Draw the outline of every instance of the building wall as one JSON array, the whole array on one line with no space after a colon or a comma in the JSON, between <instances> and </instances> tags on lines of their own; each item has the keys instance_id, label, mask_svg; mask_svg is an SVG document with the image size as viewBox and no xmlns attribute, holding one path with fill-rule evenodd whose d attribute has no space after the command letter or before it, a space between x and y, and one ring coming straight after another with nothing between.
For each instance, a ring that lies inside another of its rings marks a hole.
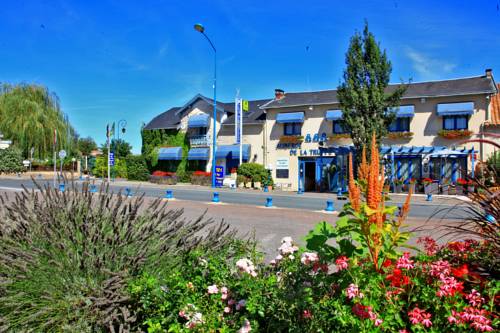
<instances>
[{"instance_id":1,"label":"building wall","mask_svg":"<svg viewBox=\"0 0 500 333\"><path fill-rule=\"evenodd\" d=\"M472 95L470 96L460 96L418 99L403 99L400 105L407 105L411 104L415 106L415 115L410 124L410 131L414 133L413 138L392 140L383 140L383 145L414 146L446 146L450 148L459 147L473 148L479 151L478 158L484 159L488 149L477 143L459 144L464 139L450 140L439 137L437 132L443 128L442 117L437 115L437 103L474 102L474 114L469 117L468 128L474 133L471 139L480 138L481 127L486 119L486 111L488 107L488 101L485 95ZM333 134L333 126L331 121L326 121L325 116L326 111L330 109L338 109L339 105L331 104L311 107L293 107L267 110L266 130L269 134L267 145L267 162L276 165L277 158L289 158L289 179L276 179L276 170L272 170L275 182L283 187L294 191L298 189L298 179L299 157L311 156L311 152L317 156L318 142L305 143L304 141L294 155L294 150L289 148L283 149L278 146L279 140L284 133L284 124L276 124L276 117L278 113L303 111L305 116L301 134L305 137L308 133L312 136L316 133L329 135ZM348 145L352 144L351 139L338 139L327 142L326 147Z\"/></svg>"}]
</instances>

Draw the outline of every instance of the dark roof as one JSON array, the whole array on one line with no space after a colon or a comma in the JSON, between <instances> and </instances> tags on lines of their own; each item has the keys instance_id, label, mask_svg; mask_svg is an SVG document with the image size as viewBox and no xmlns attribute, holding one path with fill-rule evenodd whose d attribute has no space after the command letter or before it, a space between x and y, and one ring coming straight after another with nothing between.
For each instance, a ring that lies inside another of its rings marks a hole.
<instances>
[{"instance_id":1,"label":"dark roof","mask_svg":"<svg viewBox=\"0 0 500 333\"><path fill-rule=\"evenodd\" d=\"M403 99L413 98L468 95L479 94L491 94L496 93L496 88L493 79L485 75L476 77L447 80L413 83L409 84ZM315 105L324 104L334 104L338 103L337 94L337 90L323 90L325 91L286 93L282 99L278 100L273 99L260 108L264 109L288 107L295 106ZM390 84L387 88L388 93L395 90L401 84Z\"/></svg>"},{"instance_id":2,"label":"dark roof","mask_svg":"<svg viewBox=\"0 0 500 333\"><path fill-rule=\"evenodd\" d=\"M264 111L260 107L269 101L269 98L264 100L259 100L249 101L249 108L248 112L243 112L243 124L259 124L264 123L265 119L265 115ZM232 110L233 114L231 115L224 121L223 125L234 125L235 119L234 111L235 107L235 103L225 103L227 110Z\"/></svg>"},{"instance_id":3,"label":"dark roof","mask_svg":"<svg viewBox=\"0 0 500 333\"><path fill-rule=\"evenodd\" d=\"M180 118L176 115L176 111L180 109L180 107L173 107L168 110L153 118L143 129L149 130L162 129L176 129L180 123Z\"/></svg>"}]
</instances>

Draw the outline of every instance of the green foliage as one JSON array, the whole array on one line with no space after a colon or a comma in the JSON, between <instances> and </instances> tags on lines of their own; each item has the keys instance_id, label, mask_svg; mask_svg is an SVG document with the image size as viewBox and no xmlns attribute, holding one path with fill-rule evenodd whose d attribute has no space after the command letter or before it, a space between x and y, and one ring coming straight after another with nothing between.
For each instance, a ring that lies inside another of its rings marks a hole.
<instances>
[{"instance_id":1,"label":"green foliage","mask_svg":"<svg viewBox=\"0 0 500 333\"><path fill-rule=\"evenodd\" d=\"M122 139L112 139L110 143L110 147L112 152L114 152L115 156L115 158L123 158L128 156L131 155L132 146L129 143ZM103 154L107 155L107 144L103 144L100 148L102 150Z\"/></svg>"},{"instance_id":2,"label":"green foliage","mask_svg":"<svg viewBox=\"0 0 500 333\"><path fill-rule=\"evenodd\" d=\"M376 41L374 35L368 30L368 26L366 22L362 36L357 31L350 41L349 49L346 54L346 68L343 75L344 80L338 88L337 94L343 114L343 126L350 134L355 146L359 151L364 146L368 146L371 141L372 134L375 133L378 141L387 134L387 129L394 119L395 114L386 112L387 107L399 106L400 100L407 88L402 85L389 94L385 92L389 83L392 66L385 51L381 51L380 46Z\"/></svg>"},{"instance_id":3,"label":"green foliage","mask_svg":"<svg viewBox=\"0 0 500 333\"><path fill-rule=\"evenodd\" d=\"M13 173L25 171L22 163L23 159L22 158L21 151L15 147L11 146L11 147L4 149L0 149L0 173Z\"/></svg>"},{"instance_id":4,"label":"green foliage","mask_svg":"<svg viewBox=\"0 0 500 333\"><path fill-rule=\"evenodd\" d=\"M263 165L256 163L243 163L238 167L237 174L251 180L252 182L256 182L271 183L268 185L272 185L272 177L270 177L269 171L265 169Z\"/></svg>"},{"instance_id":5,"label":"green foliage","mask_svg":"<svg viewBox=\"0 0 500 333\"><path fill-rule=\"evenodd\" d=\"M224 253L230 258L230 252L223 249L232 248L234 234L225 223L216 224L201 217L194 221L189 221L182 217L182 211L166 210L166 203L159 199L145 201L143 197L127 198L109 193L103 187L98 195L87 192L88 184L84 184L82 191L72 186L64 193L50 189L39 188L41 192L27 191L16 194L15 200L1 198L0 213L0 332L130 332L135 324L139 309L132 303L128 291L127 283L146 274L153 276L166 276L177 270L191 253Z\"/></svg>"},{"instance_id":6,"label":"green foliage","mask_svg":"<svg viewBox=\"0 0 500 333\"><path fill-rule=\"evenodd\" d=\"M97 145L93 138L89 136L90 137L83 138L79 138L77 143L77 147L80 153L84 156L89 156L93 150L97 149Z\"/></svg>"},{"instance_id":7,"label":"green foliage","mask_svg":"<svg viewBox=\"0 0 500 333\"><path fill-rule=\"evenodd\" d=\"M126 162L127 174L129 180L147 181L149 178L149 171L147 167L146 161L142 155L131 155L126 158Z\"/></svg>"},{"instance_id":8,"label":"green foliage","mask_svg":"<svg viewBox=\"0 0 500 333\"><path fill-rule=\"evenodd\" d=\"M497 174L500 173L500 151L495 151L494 153L489 156L486 163L488 167L492 170L494 170Z\"/></svg>"},{"instance_id":9,"label":"green foliage","mask_svg":"<svg viewBox=\"0 0 500 333\"><path fill-rule=\"evenodd\" d=\"M60 107L58 97L52 93L45 87L33 84L23 84L15 85L5 84L0 87L0 131L20 148L24 156L29 156L30 148L35 147L34 157L39 158L45 158L51 156L53 144L54 129L57 129L57 137L58 149L66 149L71 148L68 152L70 155L75 147L74 143L76 140L77 135L75 131L65 119Z\"/></svg>"},{"instance_id":10,"label":"green foliage","mask_svg":"<svg viewBox=\"0 0 500 333\"><path fill-rule=\"evenodd\" d=\"M188 171L188 167L187 154L189 150L189 141L185 132L183 132L176 130L166 130L162 129L154 130L143 130L141 131L142 139L142 154L145 158L150 171L158 170L175 172L180 182L190 182L190 174ZM162 147L182 147L183 151L183 158L180 162L164 161L158 161L158 150Z\"/></svg>"},{"instance_id":11,"label":"green foliage","mask_svg":"<svg viewBox=\"0 0 500 333\"><path fill-rule=\"evenodd\" d=\"M94 166L92 172L94 176L99 177L106 178L108 170L107 162L108 164L108 159L107 155L103 155L96 158ZM110 173L112 177L121 178L128 178L127 171L127 165L124 159L115 159L115 165L111 167Z\"/></svg>"}]
</instances>

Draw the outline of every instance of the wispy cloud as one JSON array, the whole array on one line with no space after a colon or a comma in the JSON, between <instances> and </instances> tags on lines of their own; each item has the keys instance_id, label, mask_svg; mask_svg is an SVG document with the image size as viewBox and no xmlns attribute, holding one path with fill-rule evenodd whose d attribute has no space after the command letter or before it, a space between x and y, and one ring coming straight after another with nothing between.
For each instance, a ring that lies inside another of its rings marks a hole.
<instances>
[{"instance_id":1,"label":"wispy cloud","mask_svg":"<svg viewBox=\"0 0 500 333\"><path fill-rule=\"evenodd\" d=\"M457 68L457 64L427 54L416 50L410 47L406 47L406 56L410 59L413 68L418 75L420 79L428 80L432 79L441 78L447 74L451 73L453 70Z\"/></svg>"}]
</instances>

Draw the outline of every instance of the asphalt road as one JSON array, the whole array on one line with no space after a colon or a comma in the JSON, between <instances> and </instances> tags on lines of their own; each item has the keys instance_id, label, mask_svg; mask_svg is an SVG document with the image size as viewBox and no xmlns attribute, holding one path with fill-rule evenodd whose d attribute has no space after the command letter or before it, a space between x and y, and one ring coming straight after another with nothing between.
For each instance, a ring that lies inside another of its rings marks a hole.
<instances>
[{"instance_id":1,"label":"asphalt road","mask_svg":"<svg viewBox=\"0 0 500 333\"><path fill-rule=\"evenodd\" d=\"M245 191L225 189L217 189L222 203L253 206L263 206L270 195L273 199L273 206L281 208L289 208L307 211L319 212L325 210L326 200L333 200L335 210L339 210L346 201L339 201L335 195L309 193L301 195L295 193L281 192L266 193L259 191ZM433 202L427 202L421 197L414 197L409 216L423 220L430 218L454 220L467 216L465 209L468 204L455 199L441 198L435 198ZM163 185L117 182L110 185L112 191L124 193L127 187L131 190L133 195L144 194L149 197L164 197L167 186ZM167 188L173 190L176 199L207 203L211 201L213 189L204 187L182 186L171 186ZM20 189L22 185L32 189L34 185L30 179L23 179L1 178L0 183L0 189L6 190L11 189ZM393 196L392 204L401 205L404 197ZM52 184L52 181L42 180L38 183ZM77 181L77 186L81 186L81 182Z\"/></svg>"}]
</instances>

